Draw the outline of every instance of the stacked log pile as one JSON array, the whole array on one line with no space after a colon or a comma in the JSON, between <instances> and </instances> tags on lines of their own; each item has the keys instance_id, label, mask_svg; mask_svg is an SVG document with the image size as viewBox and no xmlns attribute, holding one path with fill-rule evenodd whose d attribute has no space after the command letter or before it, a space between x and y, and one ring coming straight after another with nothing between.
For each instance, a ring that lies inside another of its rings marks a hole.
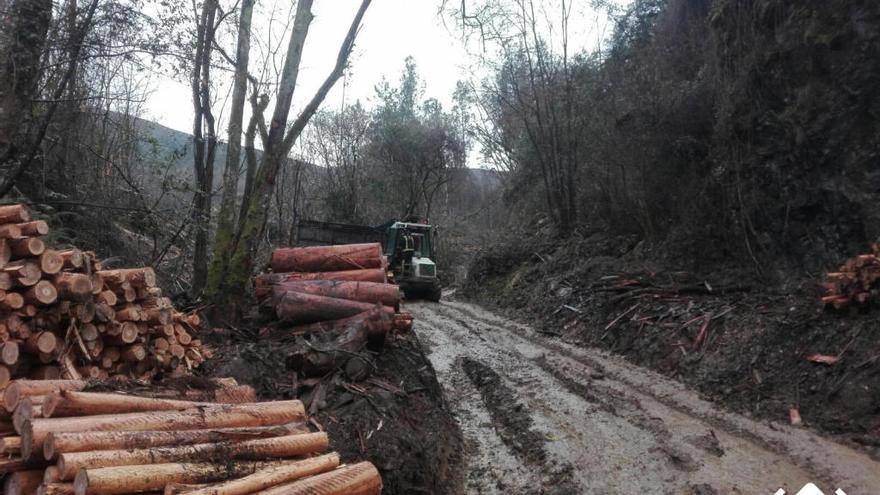
<instances>
[{"instance_id":1,"label":"stacked log pile","mask_svg":"<svg viewBox=\"0 0 880 495\"><path fill-rule=\"evenodd\" d=\"M393 330L406 331L411 329L413 320L411 314L399 312L400 292L398 286L387 283L386 271L387 263L379 243L312 247L280 248L273 250L271 261L272 272L260 274L255 278L255 290L262 308L267 309L280 326L284 327L287 334L308 337L303 343L302 350L290 356L289 363L292 368L302 371L307 376L317 376L337 367L343 366L367 346L380 348L386 335Z\"/></svg>"},{"instance_id":2,"label":"stacked log pile","mask_svg":"<svg viewBox=\"0 0 880 495\"><path fill-rule=\"evenodd\" d=\"M309 430L301 401L253 402L253 390L228 383L208 396L197 391L165 390L155 387L133 394L85 392L85 381L53 380L35 381L23 380L10 383L3 398L6 409L16 400L16 415L26 401L34 405L0 439L0 451L7 455L0 462L5 494L86 495L107 495L128 493L241 494L379 494L383 483L375 467L367 462L342 467L337 453L324 453L328 448L328 434Z\"/></svg>"},{"instance_id":3,"label":"stacked log pile","mask_svg":"<svg viewBox=\"0 0 880 495\"><path fill-rule=\"evenodd\" d=\"M871 303L880 303L880 250L880 244L874 243L872 247L872 253L859 255L849 259L835 272L827 273L824 284L827 294L821 299L825 305L840 309L852 305L867 305Z\"/></svg>"},{"instance_id":4,"label":"stacked log pile","mask_svg":"<svg viewBox=\"0 0 880 495\"><path fill-rule=\"evenodd\" d=\"M192 335L192 330L199 325L198 316L178 313L156 285L156 276L151 268L105 269L93 253L70 249L57 250L49 248L41 237L49 233L47 222L33 219L25 205L0 206L0 389L14 377L26 377L38 379L131 377L148 378L161 371L185 371L199 365L210 353Z\"/></svg>"}]
</instances>

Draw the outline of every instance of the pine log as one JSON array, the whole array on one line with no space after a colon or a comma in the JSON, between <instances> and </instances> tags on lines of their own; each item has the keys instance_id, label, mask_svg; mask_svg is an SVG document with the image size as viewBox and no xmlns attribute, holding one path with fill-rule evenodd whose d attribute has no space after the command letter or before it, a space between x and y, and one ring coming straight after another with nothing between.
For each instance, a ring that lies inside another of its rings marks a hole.
<instances>
[{"instance_id":1,"label":"pine log","mask_svg":"<svg viewBox=\"0 0 880 495\"><path fill-rule=\"evenodd\" d=\"M27 352L34 353L43 353L48 354L54 352L58 345L58 339L52 332L46 331L40 331L32 334L28 339L23 342L23 347Z\"/></svg>"},{"instance_id":2,"label":"pine log","mask_svg":"<svg viewBox=\"0 0 880 495\"><path fill-rule=\"evenodd\" d=\"M7 310L16 310L20 309L25 306L25 302L24 297L20 294L13 292L7 292L4 297L2 301L0 301L0 307Z\"/></svg>"},{"instance_id":3,"label":"pine log","mask_svg":"<svg viewBox=\"0 0 880 495\"><path fill-rule=\"evenodd\" d=\"M0 206L0 224L13 223L22 223L31 221L31 215L29 209L23 204Z\"/></svg>"},{"instance_id":4,"label":"pine log","mask_svg":"<svg viewBox=\"0 0 880 495\"><path fill-rule=\"evenodd\" d=\"M0 454L8 456L16 455L20 453L21 440L19 436L7 436L0 438Z\"/></svg>"},{"instance_id":5,"label":"pine log","mask_svg":"<svg viewBox=\"0 0 880 495\"><path fill-rule=\"evenodd\" d=\"M136 322L145 320L145 316L140 306L136 304L129 303L115 308L116 319L119 321L127 321Z\"/></svg>"},{"instance_id":6,"label":"pine log","mask_svg":"<svg viewBox=\"0 0 880 495\"><path fill-rule=\"evenodd\" d=\"M380 474L373 464L368 461L355 464L342 466L334 470L289 483L280 485L255 493L261 495L380 495L382 488L382 483Z\"/></svg>"},{"instance_id":7,"label":"pine log","mask_svg":"<svg viewBox=\"0 0 880 495\"><path fill-rule=\"evenodd\" d=\"M278 319L284 322L297 324L312 323L320 321L340 319L356 315L374 308L375 304L366 303L296 292L287 292L276 304L275 309ZM393 308L382 306L389 315L394 313Z\"/></svg>"},{"instance_id":8,"label":"pine log","mask_svg":"<svg viewBox=\"0 0 880 495\"><path fill-rule=\"evenodd\" d=\"M40 239L36 237L24 237L26 238L8 240L7 242L14 258L22 258L42 255L46 248L45 243Z\"/></svg>"},{"instance_id":9,"label":"pine log","mask_svg":"<svg viewBox=\"0 0 880 495\"><path fill-rule=\"evenodd\" d=\"M25 397L44 396L62 390L82 390L86 387L87 383L81 380L15 380L13 383L6 387L3 396L3 403L7 411L11 412L15 410L20 400Z\"/></svg>"},{"instance_id":10,"label":"pine log","mask_svg":"<svg viewBox=\"0 0 880 495\"><path fill-rule=\"evenodd\" d=\"M165 431L170 430L254 426L265 426L283 424L304 418L304 409L302 403L297 400L250 404L224 404L202 410L172 411L103 415L80 417L35 419L24 424L22 430L22 455L30 459L35 452L42 453L43 443L50 432L114 431L141 431L150 430Z\"/></svg>"},{"instance_id":11,"label":"pine log","mask_svg":"<svg viewBox=\"0 0 880 495\"><path fill-rule=\"evenodd\" d=\"M97 295L96 300L97 302L106 304L110 306L114 306L117 304L118 300L116 293L111 290L105 290Z\"/></svg>"},{"instance_id":12,"label":"pine log","mask_svg":"<svg viewBox=\"0 0 880 495\"><path fill-rule=\"evenodd\" d=\"M91 295L93 287L92 281L89 275L76 273L62 272L54 276L54 284L58 292L60 298L63 299L78 301L84 300Z\"/></svg>"},{"instance_id":13,"label":"pine log","mask_svg":"<svg viewBox=\"0 0 880 495\"><path fill-rule=\"evenodd\" d=\"M52 483L61 481L59 473L57 466L50 465L44 470L43 483Z\"/></svg>"},{"instance_id":14,"label":"pine log","mask_svg":"<svg viewBox=\"0 0 880 495\"><path fill-rule=\"evenodd\" d=\"M366 244L357 244L288 248L278 248L273 251L271 257L271 265L274 272L320 272L359 269L382 268L382 249L380 243L368 243Z\"/></svg>"},{"instance_id":15,"label":"pine log","mask_svg":"<svg viewBox=\"0 0 880 495\"><path fill-rule=\"evenodd\" d=\"M287 483L310 476L334 470L339 466L339 456L335 452L307 459L259 470L247 476L204 488L186 492L189 495L245 495L272 487L283 483Z\"/></svg>"},{"instance_id":16,"label":"pine log","mask_svg":"<svg viewBox=\"0 0 880 495\"><path fill-rule=\"evenodd\" d=\"M33 221L15 224L20 230L22 236L43 236L49 234L49 228L48 223L42 220Z\"/></svg>"},{"instance_id":17,"label":"pine log","mask_svg":"<svg viewBox=\"0 0 880 495\"><path fill-rule=\"evenodd\" d=\"M56 380L61 378L61 371L59 367L54 365L43 365L45 366L40 366L31 371L28 376L30 379L47 380Z\"/></svg>"},{"instance_id":18,"label":"pine log","mask_svg":"<svg viewBox=\"0 0 880 495\"><path fill-rule=\"evenodd\" d=\"M0 344L0 363L11 366L17 363L19 358L20 352L18 342L10 340Z\"/></svg>"},{"instance_id":19,"label":"pine log","mask_svg":"<svg viewBox=\"0 0 880 495\"><path fill-rule=\"evenodd\" d=\"M191 484L218 481L250 474L258 469L279 464L277 462L229 461L217 463L168 463L137 466L137 470L127 466L80 470L74 481L76 495L113 495L161 490L168 484L179 483Z\"/></svg>"},{"instance_id":20,"label":"pine log","mask_svg":"<svg viewBox=\"0 0 880 495\"><path fill-rule=\"evenodd\" d=\"M6 387L10 382L12 374L9 367L6 365L0 365L0 388ZM5 428L0 427L0 430L3 430Z\"/></svg>"},{"instance_id":21,"label":"pine log","mask_svg":"<svg viewBox=\"0 0 880 495\"><path fill-rule=\"evenodd\" d=\"M55 274L61 271L64 266L64 260L58 251L50 250L45 250L40 257L40 263L41 271L45 274Z\"/></svg>"},{"instance_id":22,"label":"pine log","mask_svg":"<svg viewBox=\"0 0 880 495\"><path fill-rule=\"evenodd\" d=\"M81 337L83 341L93 341L99 339L99 333L97 327L91 323L87 323L80 326L78 330Z\"/></svg>"},{"instance_id":23,"label":"pine log","mask_svg":"<svg viewBox=\"0 0 880 495\"><path fill-rule=\"evenodd\" d=\"M17 432L20 432L25 421L29 421L36 417L35 408L40 406L34 406L30 398L25 398L21 400L13 413L12 418L13 426Z\"/></svg>"},{"instance_id":24,"label":"pine log","mask_svg":"<svg viewBox=\"0 0 880 495\"><path fill-rule=\"evenodd\" d=\"M106 270L97 272L106 283L116 285L120 285L127 282L133 287L154 287L156 284L156 278L154 270L148 266L141 268Z\"/></svg>"},{"instance_id":25,"label":"pine log","mask_svg":"<svg viewBox=\"0 0 880 495\"><path fill-rule=\"evenodd\" d=\"M143 397L116 393L103 393L68 391L62 391L48 396L43 409L44 417L63 417L91 415L156 411L179 411L201 407L217 407L216 403Z\"/></svg>"},{"instance_id":26,"label":"pine log","mask_svg":"<svg viewBox=\"0 0 880 495\"><path fill-rule=\"evenodd\" d=\"M4 491L5 495L31 495L35 493L38 486L42 483L43 473L43 469L30 469L11 473L4 479Z\"/></svg>"},{"instance_id":27,"label":"pine log","mask_svg":"<svg viewBox=\"0 0 880 495\"><path fill-rule=\"evenodd\" d=\"M31 260L19 260L8 263L1 269L10 275L13 283L22 286L30 286L35 284L42 278L42 272L38 263Z\"/></svg>"},{"instance_id":28,"label":"pine log","mask_svg":"<svg viewBox=\"0 0 880 495\"><path fill-rule=\"evenodd\" d=\"M400 303L400 291L398 286L390 284L371 282L341 281L328 280L315 280L311 281L304 281L286 282L273 286L272 290L274 297L269 299L280 299L287 291L299 292L313 295L337 298L374 304L378 303L397 308Z\"/></svg>"},{"instance_id":29,"label":"pine log","mask_svg":"<svg viewBox=\"0 0 880 495\"><path fill-rule=\"evenodd\" d=\"M10 473L39 467L39 463L30 462L25 460L20 457L12 457L14 458L0 459L0 473Z\"/></svg>"},{"instance_id":30,"label":"pine log","mask_svg":"<svg viewBox=\"0 0 880 495\"><path fill-rule=\"evenodd\" d=\"M78 249L73 248L61 251L59 253L64 260L64 268L71 269L78 269L84 267L85 260L82 252Z\"/></svg>"},{"instance_id":31,"label":"pine log","mask_svg":"<svg viewBox=\"0 0 880 495\"><path fill-rule=\"evenodd\" d=\"M95 431L68 433L50 433L45 440L43 450L45 459L54 460L58 454L101 450L142 449L156 447L188 445L207 443L232 442L262 438L270 438L308 432L308 429L302 421L283 425L259 427L238 427L195 430L147 431ZM20 449L20 439L18 443Z\"/></svg>"},{"instance_id":32,"label":"pine log","mask_svg":"<svg viewBox=\"0 0 880 495\"><path fill-rule=\"evenodd\" d=\"M48 305L54 303L58 297L58 293L54 285L50 282L46 280L41 280L36 284L28 288L23 294L24 300L28 303L34 305Z\"/></svg>"},{"instance_id":33,"label":"pine log","mask_svg":"<svg viewBox=\"0 0 880 495\"><path fill-rule=\"evenodd\" d=\"M319 432L237 442L210 443L170 447L157 447L145 449L94 451L59 454L57 464L62 480L72 480L81 469L187 461L207 461L221 457L225 459L263 460L271 458L289 458L325 450L329 446L327 433Z\"/></svg>"},{"instance_id":34,"label":"pine log","mask_svg":"<svg viewBox=\"0 0 880 495\"><path fill-rule=\"evenodd\" d=\"M12 277L10 273L4 272L0 272L0 290L7 290L13 287L13 281ZM5 266L5 263L2 263L2 260L0 260L0 266Z\"/></svg>"},{"instance_id":35,"label":"pine log","mask_svg":"<svg viewBox=\"0 0 880 495\"><path fill-rule=\"evenodd\" d=\"M388 332L393 325L394 318L396 318L397 314L392 315L391 319L388 318L388 314L386 310L375 305L372 309L343 319L322 321L304 325L298 325L293 327L290 332L295 335L304 334L339 333L343 332L346 328L352 325L363 325L369 335L380 335Z\"/></svg>"},{"instance_id":36,"label":"pine log","mask_svg":"<svg viewBox=\"0 0 880 495\"><path fill-rule=\"evenodd\" d=\"M11 250L8 244L8 240L0 237L0 268L8 264L12 256Z\"/></svg>"},{"instance_id":37,"label":"pine log","mask_svg":"<svg viewBox=\"0 0 880 495\"><path fill-rule=\"evenodd\" d=\"M384 270L380 268L375 269L353 270L330 272L305 273L301 272L267 273L259 274L255 277L255 292L258 297L264 296L269 290L271 286L280 283L295 281L318 280L356 281L373 282L380 283L385 282L386 275Z\"/></svg>"},{"instance_id":38,"label":"pine log","mask_svg":"<svg viewBox=\"0 0 880 495\"><path fill-rule=\"evenodd\" d=\"M74 495L75 491L74 484L71 482L61 482L47 483L43 482L37 489L36 495Z\"/></svg>"},{"instance_id":39,"label":"pine log","mask_svg":"<svg viewBox=\"0 0 880 495\"><path fill-rule=\"evenodd\" d=\"M14 239L22 237L22 233L20 227L16 224L4 224L0 226L0 238L5 239Z\"/></svg>"},{"instance_id":40,"label":"pine log","mask_svg":"<svg viewBox=\"0 0 880 495\"><path fill-rule=\"evenodd\" d=\"M145 347L142 345L136 344L125 347L122 352L122 359L128 362L135 362L140 361L146 358L147 354Z\"/></svg>"}]
</instances>

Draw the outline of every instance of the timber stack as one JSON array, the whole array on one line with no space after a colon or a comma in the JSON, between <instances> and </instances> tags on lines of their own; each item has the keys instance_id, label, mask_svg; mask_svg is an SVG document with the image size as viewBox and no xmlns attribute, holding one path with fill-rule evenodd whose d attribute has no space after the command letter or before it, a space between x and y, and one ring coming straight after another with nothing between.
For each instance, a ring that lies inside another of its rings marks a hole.
<instances>
[{"instance_id":1,"label":"timber stack","mask_svg":"<svg viewBox=\"0 0 880 495\"><path fill-rule=\"evenodd\" d=\"M13 378L59 379L149 378L160 372L185 372L203 362L211 353L191 334L200 324L198 316L179 313L157 285L153 268L105 269L93 253L72 248L56 250L47 247L42 237L49 233L47 222L33 219L26 205L0 206L0 389Z\"/></svg>"},{"instance_id":2,"label":"timber stack","mask_svg":"<svg viewBox=\"0 0 880 495\"><path fill-rule=\"evenodd\" d=\"M341 466L339 455L328 451L328 434L310 429L300 400L256 402L252 388L221 378L211 391L153 386L133 393L86 392L87 382L79 380L15 380L6 389L2 403L8 411L15 400L16 415L26 402L36 404L14 421L14 431L5 431L0 440L0 471L5 475L4 490L7 495L107 495L133 493L157 493L198 495L275 494L351 494L368 495L381 493L382 482L377 469L368 462Z\"/></svg>"},{"instance_id":3,"label":"timber stack","mask_svg":"<svg viewBox=\"0 0 880 495\"><path fill-rule=\"evenodd\" d=\"M321 375L336 366L341 366L365 347L380 348L389 331L410 331L413 320L410 314L400 312L400 287L387 282L387 262L378 243L276 248L271 255L271 273L258 274L255 279L255 292L262 308L267 310L287 335L307 337L312 341L304 345L303 350L290 357L290 366L309 376Z\"/></svg>"},{"instance_id":4,"label":"timber stack","mask_svg":"<svg viewBox=\"0 0 880 495\"><path fill-rule=\"evenodd\" d=\"M859 255L849 259L835 272L827 273L824 286L828 294L821 299L823 303L836 309L841 309L851 305L863 306L872 303L880 303L880 250L880 244L876 243L872 246L872 253Z\"/></svg>"}]
</instances>

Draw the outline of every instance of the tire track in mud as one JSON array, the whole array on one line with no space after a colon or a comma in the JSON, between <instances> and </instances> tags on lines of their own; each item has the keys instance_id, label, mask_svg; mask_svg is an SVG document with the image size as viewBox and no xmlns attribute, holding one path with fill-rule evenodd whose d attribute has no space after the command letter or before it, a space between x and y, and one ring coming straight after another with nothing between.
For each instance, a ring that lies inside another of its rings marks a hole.
<instances>
[{"instance_id":1,"label":"tire track in mud","mask_svg":"<svg viewBox=\"0 0 880 495\"><path fill-rule=\"evenodd\" d=\"M847 494L872 493L880 484L880 465L866 455L820 437L804 429L762 424L718 409L681 384L597 350L579 348L541 336L529 328L464 302L420 303L406 305L416 316L416 331L428 345L429 355L470 447L468 493L550 493L540 486L553 486L548 469L517 454L517 448L503 438L506 426L495 417L494 404L509 402L522 406L517 414L531 417L530 429L542 438L549 467L575 466L570 478L577 493L773 493L780 487L793 494L810 480L828 493L841 486ZM484 383L486 374L494 376Z\"/></svg>"}]
</instances>

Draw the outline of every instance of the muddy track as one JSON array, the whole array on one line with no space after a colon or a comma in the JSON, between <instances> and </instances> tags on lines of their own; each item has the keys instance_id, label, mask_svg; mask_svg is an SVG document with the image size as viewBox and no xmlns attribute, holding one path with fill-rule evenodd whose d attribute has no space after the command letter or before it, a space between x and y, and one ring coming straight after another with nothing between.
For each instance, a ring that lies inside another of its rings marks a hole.
<instances>
[{"instance_id":1,"label":"muddy track","mask_svg":"<svg viewBox=\"0 0 880 495\"><path fill-rule=\"evenodd\" d=\"M839 486L847 495L877 493L880 488L880 464L865 454L819 436L806 429L771 423L761 423L717 408L680 383L600 351L569 346L474 305L458 302L407 304L407 309L417 315L415 331L426 347L448 401L460 425L467 445L466 493L567 493L772 494L782 487L790 495L811 481L830 494Z\"/></svg>"}]
</instances>

